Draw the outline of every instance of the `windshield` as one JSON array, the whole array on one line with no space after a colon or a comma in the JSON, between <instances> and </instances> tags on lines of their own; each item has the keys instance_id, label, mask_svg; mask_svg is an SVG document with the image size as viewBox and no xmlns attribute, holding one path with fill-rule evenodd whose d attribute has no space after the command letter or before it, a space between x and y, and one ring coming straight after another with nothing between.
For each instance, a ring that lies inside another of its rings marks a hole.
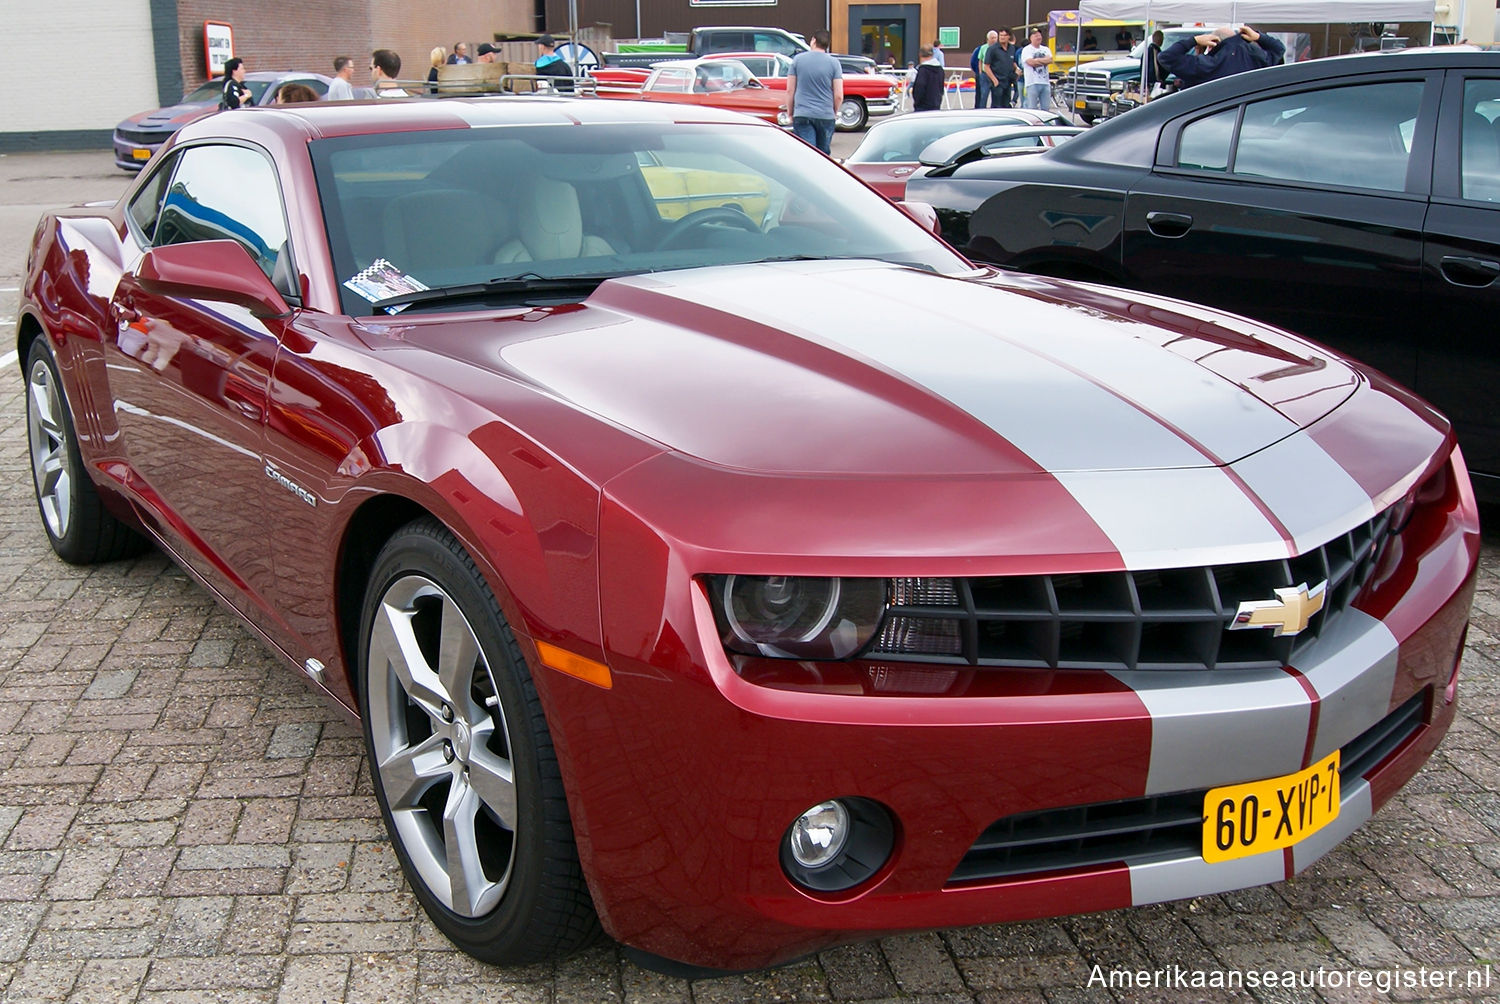
<instances>
[{"instance_id":1,"label":"windshield","mask_svg":"<svg viewBox=\"0 0 1500 1004\"><path fill-rule=\"evenodd\" d=\"M993 125L1035 125L1034 119L1023 114L1008 116L999 115L969 116L951 113L929 116L911 116L885 123L870 131L862 144L846 159L846 163L870 163L917 162L922 151L931 143L953 133L967 129Z\"/></svg>"},{"instance_id":2,"label":"windshield","mask_svg":"<svg viewBox=\"0 0 1500 1004\"><path fill-rule=\"evenodd\" d=\"M220 101L223 93L224 77L219 77L206 82L184 96L180 104L197 104ZM245 82L251 91L253 103L257 104L271 82L263 80L246 80Z\"/></svg>"},{"instance_id":3,"label":"windshield","mask_svg":"<svg viewBox=\"0 0 1500 1004\"><path fill-rule=\"evenodd\" d=\"M206 82L184 96L180 103L187 104L203 103L213 101L218 101L222 94L223 84L223 78L221 77Z\"/></svg>"},{"instance_id":4,"label":"windshield","mask_svg":"<svg viewBox=\"0 0 1500 1004\"><path fill-rule=\"evenodd\" d=\"M358 293L362 277L378 276L381 290L458 287L500 279L549 280L572 277L611 277L666 270L801 258L871 258L957 275L971 267L889 202L853 179L826 158L782 131L752 125L632 123L582 126L534 125L353 136L315 141L309 145L345 312L368 315L377 296ZM424 297L421 309L445 309L441 301Z\"/></svg>"}]
</instances>

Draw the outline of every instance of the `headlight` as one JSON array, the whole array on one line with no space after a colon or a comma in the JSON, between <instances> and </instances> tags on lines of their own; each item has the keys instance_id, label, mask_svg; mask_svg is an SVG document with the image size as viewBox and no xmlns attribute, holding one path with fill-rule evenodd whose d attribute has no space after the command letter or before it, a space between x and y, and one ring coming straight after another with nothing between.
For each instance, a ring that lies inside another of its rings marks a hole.
<instances>
[{"instance_id":1,"label":"headlight","mask_svg":"<svg viewBox=\"0 0 1500 1004\"><path fill-rule=\"evenodd\" d=\"M711 579L715 616L725 648L742 654L804 659L843 659L861 650L876 632L887 602L887 587L885 579L833 578L728 575Z\"/></svg>"},{"instance_id":2,"label":"headlight","mask_svg":"<svg viewBox=\"0 0 1500 1004\"><path fill-rule=\"evenodd\" d=\"M1126 89L1126 85L1124 81L1111 81L1109 85L1109 89L1111 93L1123 93Z\"/></svg>"}]
</instances>

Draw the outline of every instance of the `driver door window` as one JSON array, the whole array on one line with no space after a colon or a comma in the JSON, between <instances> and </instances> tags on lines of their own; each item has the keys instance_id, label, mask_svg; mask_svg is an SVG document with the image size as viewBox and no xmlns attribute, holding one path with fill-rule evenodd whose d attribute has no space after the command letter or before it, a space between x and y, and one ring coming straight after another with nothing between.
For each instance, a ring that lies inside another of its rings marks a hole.
<instances>
[{"instance_id":1,"label":"driver door window","mask_svg":"<svg viewBox=\"0 0 1500 1004\"><path fill-rule=\"evenodd\" d=\"M288 241L280 191L272 164L264 155L242 146L207 145L185 149L163 203L154 239L157 246L228 238L242 244L269 278L274 274L277 261Z\"/></svg>"}]
</instances>

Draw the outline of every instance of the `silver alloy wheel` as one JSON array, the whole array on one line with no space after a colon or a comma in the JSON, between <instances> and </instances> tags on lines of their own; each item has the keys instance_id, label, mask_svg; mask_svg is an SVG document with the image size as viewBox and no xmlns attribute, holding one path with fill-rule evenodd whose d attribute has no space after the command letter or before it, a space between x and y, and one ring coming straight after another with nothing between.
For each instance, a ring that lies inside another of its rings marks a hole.
<instances>
[{"instance_id":1,"label":"silver alloy wheel","mask_svg":"<svg viewBox=\"0 0 1500 1004\"><path fill-rule=\"evenodd\" d=\"M474 630L453 599L435 581L411 573L395 580L381 596L370 632L368 651L370 732L375 771L402 846L425 885L444 906L463 917L478 918L492 911L499 903L509 882L514 856L517 803L509 735L486 658Z\"/></svg>"},{"instance_id":2,"label":"silver alloy wheel","mask_svg":"<svg viewBox=\"0 0 1500 1004\"><path fill-rule=\"evenodd\" d=\"M68 459L66 430L63 418L63 400L50 369L40 357L33 362L28 382L28 435L35 488L42 513L53 538L62 539L71 527L73 494L73 473Z\"/></svg>"}]
</instances>

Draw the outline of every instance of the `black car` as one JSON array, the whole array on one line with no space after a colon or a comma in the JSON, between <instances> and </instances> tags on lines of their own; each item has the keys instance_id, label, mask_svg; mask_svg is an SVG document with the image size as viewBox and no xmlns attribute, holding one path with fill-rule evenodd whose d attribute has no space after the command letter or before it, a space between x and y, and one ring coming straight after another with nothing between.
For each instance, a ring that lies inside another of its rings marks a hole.
<instances>
[{"instance_id":1,"label":"black car","mask_svg":"<svg viewBox=\"0 0 1500 1004\"><path fill-rule=\"evenodd\" d=\"M1192 88L1142 107L1037 157L975 162L908 181L906 198L936 206L947 239L975 260L1061 277L1100 281L1206 303L1306 334L1362 359L1419 392L1453 419L1481 494L1500 498L1500 409L1494 404L1500 361L1492 327L1500 313L1500 53L1433 50L1333 58L1257 70Z\"/></svg>"}]
</instances>

